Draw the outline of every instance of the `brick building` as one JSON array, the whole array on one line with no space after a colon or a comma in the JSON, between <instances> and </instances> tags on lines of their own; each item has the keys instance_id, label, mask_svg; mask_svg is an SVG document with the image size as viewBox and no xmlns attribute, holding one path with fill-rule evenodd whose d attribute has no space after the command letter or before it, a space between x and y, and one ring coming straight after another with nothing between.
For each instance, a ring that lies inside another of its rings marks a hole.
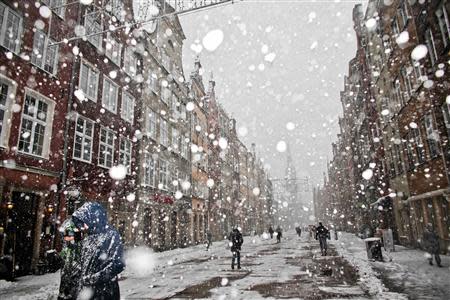
<instances>
[{"instance_id":1,"label":"brick building","mask_svg":"<svg viewBox=\"0 0 450 300\"><path fill-rule=\"evenodd\" d=\"M360 6L354 9L360 12L355 28L363 43L358 43L358 52L363 59L359 64L368 70L360 76L369 83L365 102L370 104L362 111L355 109L360 115L360 120L369 124L366 134L356 131L352 133L353 143L343 146L358 150L352 154L359 159L356 167L363 166L362 170L367 170L362 161L368 154L371 163L375 164L371 180L374 193L359 194L370 206L367 215L374 226L394 229L395 236L402 244L419 246L425 224L431 223L440 237L442 250L446 250L449 243L449 219L448 144L449 112L446 100L449 88L448 78L445 74L450 40L448 15L450 7L447 1L417 2L412 3L401 0L388 5L378 1L370 1L363 17ZM338 190L345 189L344 184L331 173L328 184L335 185ZM366 154L362 153L363 146L358 146L358 139L361 145L371 145ZM347 115L344 108L344 123L352 122L352 118ZM354 188L358 190L358 174L355 174ZM364 219L364 213L359 210L357 218ZM333 157L342 164L342 160L338 154ZM367 141L361 141L361 136L368 137Z\"/></svg>"}]
</instances>

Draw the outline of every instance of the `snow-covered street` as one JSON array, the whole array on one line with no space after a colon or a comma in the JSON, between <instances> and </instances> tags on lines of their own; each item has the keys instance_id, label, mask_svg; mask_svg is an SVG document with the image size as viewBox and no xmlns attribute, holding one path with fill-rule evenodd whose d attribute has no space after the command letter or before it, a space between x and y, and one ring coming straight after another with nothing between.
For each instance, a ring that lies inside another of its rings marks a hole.
<instances>
[{"instance_id":1,"label":"snow-covered street","mask_svg":"<svg viewBox=\"0 0 450 300\"><path fill-rule=\"evenodd\" d=\"M425 266L425 259L418 260L419 251L401 248L393 256L393 262L379 263L368 263L362 241L350 234L342 234L339 241L332 241L329 256L321 257L317 241L310 241L305 235L300 239L292 232L288 232L280 245L274 239L264 239L260 237L245 237L242 253L242 270L231 270L230 252L226 247L227 241L215 242L210 252L206 251L204 245L153 254L155 268L149 276L141 277L126 270L120 279L121 297L126 299L264 299L332 299L339 298L362 299L409 299L403 292L409 295L411 299L444 299L449 292L448 288L450 257L443 256L444 268L439 269ZM23 277L12 283L0 281L0 299L52 299L56 298L59 281L59 272L53 274ZM416 263L423 269L423 274L416 273L412 263Z\"/></svg>"}]
</instances>

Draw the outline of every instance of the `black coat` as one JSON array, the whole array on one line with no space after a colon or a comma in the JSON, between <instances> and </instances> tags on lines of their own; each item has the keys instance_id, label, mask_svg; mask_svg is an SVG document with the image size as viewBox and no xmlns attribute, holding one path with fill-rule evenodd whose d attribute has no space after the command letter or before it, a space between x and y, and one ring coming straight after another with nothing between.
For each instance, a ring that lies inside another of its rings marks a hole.
<instances>
[{"instance_id":1,"label":"black coat","mask_svg":"<svg viewBox=\"0 0 450 300\"><path fill-rule=\"evenodd\" d=\"M229 239L231 243L231 251L233 252L242 250L241 249L241 247L243 243L243 239L242 235L238 229L235 229L230 233L229 238Z\"/></svg>"},{"instance_id":2,"label":"black coat","mask_svg":"<svg viewBox=\"0 0 450 300\"><path fill-rule=\"evenodd\" d=\"M63 260L63 266L61 270L61 278L59 291L58 300L72 299L76 299L78 292L79 284L81 277L81 262L80 251L81 247L80 242L73 244L67 244L64 248L60 254Z\"/></svg>"},{"instance_id":3,"label":"black coat","mask_svg":"<svg viewBox=\"0 0 450 300\"><path fill-rule=\"evenodd\" d=\"M98 203L88 202L78 209L72 216L74 223L81 228L83 223L89 226L88 235L82 240L81 249L81 281L79 287L79 293L93 293L89 299L120 299L120 293L117 275L124 270L123 253L123 248L121 238L118 232L108 223L106 213L103 207Z\"/></svg>"},{"instance_id":4,"label":"black coat","mask_svg":"<svg viewBox=\"0 0 450 300\"><path fill-rule=\"evenodd\" d=\"M329 231L322 225L321 225L316 228L316 237L315 237L316 239L321 238L328 238Z\"/></svg>"}]
</instances>

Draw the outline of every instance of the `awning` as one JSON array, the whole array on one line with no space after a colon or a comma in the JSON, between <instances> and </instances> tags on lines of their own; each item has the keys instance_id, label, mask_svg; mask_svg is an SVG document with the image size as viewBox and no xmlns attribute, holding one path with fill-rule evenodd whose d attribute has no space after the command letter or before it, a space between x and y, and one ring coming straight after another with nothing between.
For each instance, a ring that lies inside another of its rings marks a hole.
<instances>
[{"instance_id":1,"label":"awning","mask_svg":"<svg viewBox=\"0 0 450 300\"><path fill-rule=\"evenodd\" d=\"M447 189L441 189L429 192L424 193L422 194L409 197L406 201L404 201L405 204L409 204L411 202L424 199L442 195L445 195L450 193L450 190L446 188ZM449 200L446 197L447 201Z\"/></svg>"}]
</instances>

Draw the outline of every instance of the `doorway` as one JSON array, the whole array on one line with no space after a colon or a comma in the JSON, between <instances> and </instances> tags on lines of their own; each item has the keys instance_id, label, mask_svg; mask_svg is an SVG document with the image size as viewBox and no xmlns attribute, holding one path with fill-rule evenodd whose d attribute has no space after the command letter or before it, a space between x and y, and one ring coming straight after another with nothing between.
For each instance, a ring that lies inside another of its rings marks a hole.
<instances>
[{"instance_id":1,"label":"doorway","mask_svg":"<svg viewBox=\"0 0 450 300\"><path fill-rule=\"evenodd\" d=\"M34 239L35 233L37 203L39 198L36 194L16 191L13 191L11 197L11 207L8 212L8 221L6 230L7 236L5 243L5 255L11 255L13 260L14 270L14 276L22 276L30 274L32 270L31 268L32 264Z\"/></svg>"}]
</instances>

